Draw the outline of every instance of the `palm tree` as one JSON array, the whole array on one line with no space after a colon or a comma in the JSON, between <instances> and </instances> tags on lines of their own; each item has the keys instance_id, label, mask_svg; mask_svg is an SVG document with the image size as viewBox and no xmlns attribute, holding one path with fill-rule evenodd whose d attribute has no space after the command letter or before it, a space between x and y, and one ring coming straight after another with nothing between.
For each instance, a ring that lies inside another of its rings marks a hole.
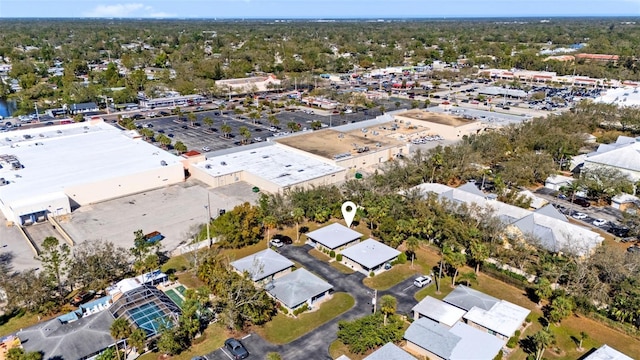
<instances>
[{"instance_id":1,"label":"palm tree","mask_svg":"<svg viewBox=\"0 0 640 360\"><path fill-rule=\"evenodd\" d=\"M280 122L279 121L275 116L276 115L271 115L267 118L272 127L273 126L275 127L279 125Z\"/></svg>"},{"instance_id":2,"label":"palm tree","mask_svg":"<svg viewBox=\"0 0 640 360\"><path fill-rule=\"evenodd\" d=\"M294 208L292 212L292 218L293 220L296 224L296 242L299 242L299 223L303 221L304 219L304 210L300 208Z\"/></svg>"},{"instance_id":3,"label":"palm tree","mask_svg":"<svg viewBox=\"0 0 640 360\"><path fill-rule=\"evenodd\" d=\"M475 272L467 272L459 275L458 278L461 281L465 281L467 286L469 287L471 282L477 282L477 276Z\"/></svg>"},{"instance_id":4,"label":"palm tree","mask_svg":"<svg viewBox=\"0 0 640 360\"><path fill-rule=\"evenodd\" d=\"M203 123L205 124L207 128L211 128L214 122L213 119L207 116L203 119Z\"/></svg>"},{"instance_id":5,"label":"palm tree","mask_svg":"<svg viewBox=\"0 0 640 360\"><path fill-rule=\"evenodd\" d=\"M228 138L230 133L232 129L231 126L225 123L221 126L221 130L225 138Z\"/></svg>"},{"instance_id":6,"label":"palm tree","mask_svg":"<svg viewBox=\"0 0 640 360\"><path fill-rule=\"evenodd\" d=\"M179 141L177 141L174 146L174 149L180 153L183 153L187 151L188 150L186 146L183 142Z\"/></svg>"},{"instance_id":7,"label":"palm tree","mask_svg":"<svg viewBox=\"0 0 640 360\"><path fill-rule=\"evenodd\" d=\"M471 257L475 264L475 271L476 275L479 272L480 264L484 262L488 258L489 254L489 248L483 243L477 240L472 241L469 247L469 250Z\"/></svg>"},{"instance_id":8,"label":"palm tree","mask_svg":"<svg viewBox=\"0 0 640 360\"><path fill-rule=\"evenodd\" d=\"M249 129L245 126L243 126L239 128L239 134L244 138L243 143L248 143L248 142L251 137L251 133Z\"/></svg>"},{"instance_id":9,"label":"palm tree","mask_svg":"<svg viewBox=\"0 0 640 360\"><path fill-rule=\"evenodd\" d=\"M192 127L194 124L196 120L197 119L195 114L192 112L188 114L187 117Z\"/></svg>"},{"instance_id":10,"label":"palm tree","mask_svg":"<svg viewBox=\"0 0 640 360\"><path fill-rule=\"evenodd\" d=\"M253 111L249 114L249 118L253 121L252 122L254 125L259 118L260 118L260 114L258 112L254 111Z\"/></svg>"},{"instance_id":11,"label":"palm tree","mask_svg":"<svg viewBox=\"0 0 640 360\"><path fill-rule=\"evenodd\" d=\"M170 138L164 134L159 134L156 140L162 145L165 149L168 148L171 143L172 142Z\"/></svg>"},{"instance_id":12,"label":"palm tree","mask_svg":"<svg viewBox=\"0 0 640 360\"><path fill-rule=\"evenodd\" d=\"M129 337L131 333L131 329L127 320L121 317L115 320L112 324L110 328L110 333L112 337L116 340L116 350L119 360L120 358L120 353L118 349L118 342L123 339L125 339ZM126 350L126 341L125 343L125 352Z\"/></svg>"},{"instance_id":13,"label":"palm tree","mask_svg":"<svg viewBox=\"0 0 640 360\"><path fill-rule=\"evenodd\" d=\"M263 223L267 230L267 239L269 242L270 238L270 229L276 228L277 224L277 219L275 216L269 215L263 219Z\"/></svg>"},{"instance_id":14,"label":"palm tree","mask_svg":"<svg viewBox=\"0 0 640 360\"><path fill-rule=\"evenodd\" d=\"M384 316L384 324L386 327L387 323L387 316L395 314L397 307L397 302L396 298L390 295L385 295L380 298L380 310Z\"/></svg>"},{"instance_id":15,"label":"palm tree","mask_svg":"<svg viewBox=\"0 0 640 360\"><path fill-rule=\"evenodd\" d=\"M128 339L129 344L131 348L135 348L138 353L141 353L144 348L146 344L146 334L142 329L138 328L137 329L133 331L130 335Z\"/></svg>"},{"instance_id":16,"label":"palm tree","mask_svg":"<svg viewBox=\"0 0 640 360\"><path fill-rule=\"evenodd\" d=\"M586 332L582 331L581 330L580 334L578 350L581 351L583 350L582 344L584 343L582 342L588 338L588 334Z\"/></svg>"},{"instance_id":17,"label":"palm tree","mask_svg":"<svg viewBox=\"0 0 640 360\"><path fill-rule=\"evenodd\" d=\"M555 339L554 334L546 330L540 330L533 335L531 339L535 346L536 351L535 358L537 360L541 360L546 347L554 343Z\"/></svg>"},{"instance_id":18,"label":"palm tree","mask_svg":"<svg viewBox=\"0 0 640 360\"><path fill-rule=\"evenodd\" d=\"M411 268L413 268L414 261L415 257L415 251L418 249L419 245L419 239L413 236L410 236L406 241L406 246L407 250L411 253Z\"/></svg>"}]
</instances>

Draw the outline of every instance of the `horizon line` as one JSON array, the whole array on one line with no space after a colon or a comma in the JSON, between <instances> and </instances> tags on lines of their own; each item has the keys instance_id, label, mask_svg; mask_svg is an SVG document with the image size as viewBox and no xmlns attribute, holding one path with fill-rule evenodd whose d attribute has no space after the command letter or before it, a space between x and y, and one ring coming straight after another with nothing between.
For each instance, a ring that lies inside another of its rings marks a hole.
<instances>
[{"instance_id":1,"label":"horizon line","mask_svg":"<svg viewBox=\"0 0 640 360\"><path fill-rule=\"evenodd\" d=\"M27 19L42 20L42 19L59 20L242 20L317 20L417 20L465 19L555 19L598 18L602 19L613 18L623 18L630 19L637 18L640 22L640 15L630 15L626 14L612 15L604 15L594 14L592 15L489 15L483 16L463 15L415 16L392 16L383 17L379 16L341 17L305 17L301 16L287 17L255 17L251 16L243 17L227 17L223 16L213 17L138 17L134 16L116 17L29 17L4 17L0 16L1 19L10 20L23 20Z\"/></svg>"}]
</instances>

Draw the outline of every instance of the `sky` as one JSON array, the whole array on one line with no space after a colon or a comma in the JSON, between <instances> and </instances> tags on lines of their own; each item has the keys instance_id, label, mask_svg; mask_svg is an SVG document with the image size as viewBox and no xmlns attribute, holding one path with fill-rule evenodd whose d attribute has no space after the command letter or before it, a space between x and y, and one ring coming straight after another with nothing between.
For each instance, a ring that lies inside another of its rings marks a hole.
<instances>
[{"instance_id":1,"label":"sky","mask_svg":"<svg viewBox=\"0 0 640 360\"><path fill-rule=\"evenodd\" d=\"M421 18L466 17L539 17L572 16L640 16L640 0L430 0L0 0L0 18L160 18L210 18L214 19L235 18L269 18L274 19L297 18Z\"/></svg>"}]
</instances>

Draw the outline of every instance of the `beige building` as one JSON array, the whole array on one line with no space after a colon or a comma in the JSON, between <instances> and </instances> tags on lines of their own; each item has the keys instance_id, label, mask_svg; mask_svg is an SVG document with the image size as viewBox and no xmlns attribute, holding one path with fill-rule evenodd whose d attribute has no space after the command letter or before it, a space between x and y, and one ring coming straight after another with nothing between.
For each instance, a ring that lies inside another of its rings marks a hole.
<instances>
[{"instance_id":1,"label":"beige building","mask_svg":"<svg viewBox=\"0 0 640 360\"><path fill-rule=\"evenodd\" d=\"M273 75L269 75L267 76L262 76L243 78L219 80L215 81L215 85L223 91L228 91L230 94L237 95L260 92L270 91L279 87L282 82Z\"/></svg>"},{"instance_id":2,"label":"beige building","mask_svg":"<svg viewBox=\"0 0 640 360\"><path fill-rule=\"evenodd\" d=\"M65 215L78 207L170 185L184 181L184 168L180 158L143 141L135 131L122 131L95 118L90 122L14 131L7 134L0 142L0 205L0 209L9 222L22 225L42 221L49 215Z\"/></svg>"},{"instance_id":3,"label":"beige building","mask_svg":"<svg viewBox=\"0 0 640 360\"><path fill-rule=\"evenodd\" d=\"M400 126L418 127L422 130L418 136L439 135L447 140L460 140L463 136L475 134L481 131L484 127L480 121L468 119L458 116L448 114L431 112L419 109L414 109L394 115L395 119Z\"/></svg>"}]
</instances>

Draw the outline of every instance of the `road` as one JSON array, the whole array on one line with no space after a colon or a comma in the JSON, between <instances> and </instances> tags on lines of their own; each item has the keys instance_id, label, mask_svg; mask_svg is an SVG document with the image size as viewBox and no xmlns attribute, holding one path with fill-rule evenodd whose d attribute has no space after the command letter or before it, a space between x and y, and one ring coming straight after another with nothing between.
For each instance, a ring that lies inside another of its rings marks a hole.
<instances>
[{"instance_id":1,"label":"road","mask_svg":"<svg viewBox=\"0 0 640 360\"><path fill-rule=\"evenodd\" d=\"M284 256L303 265L306 269L324 279L334 286L334 292L348 292L355 300L355 305L351 309L310 332L287 344L281 345L270 344L255 333L241 340L251 355L250 358L262 358L269 352L278 352L283 359L293 359L322 360L331 359L328 350L331 343L337 339L338 323L343 320L352 320L372 313L373 308L372 301L375 292L364 285L362 281L366 276L361 273L343 274L328 264L313 257L308 252L313 248L309 245L299 246L288 245L278 250ZM412 285L414 278L412 277L387 290L378 292L378 300L382 295L391 294L398 300L398 314L409 314L413 306L417 303L413 298L418 289ZM210 360L229 360L230 358L225 349L219 349L205 356Z\"/></svg>"}]
</instances>

